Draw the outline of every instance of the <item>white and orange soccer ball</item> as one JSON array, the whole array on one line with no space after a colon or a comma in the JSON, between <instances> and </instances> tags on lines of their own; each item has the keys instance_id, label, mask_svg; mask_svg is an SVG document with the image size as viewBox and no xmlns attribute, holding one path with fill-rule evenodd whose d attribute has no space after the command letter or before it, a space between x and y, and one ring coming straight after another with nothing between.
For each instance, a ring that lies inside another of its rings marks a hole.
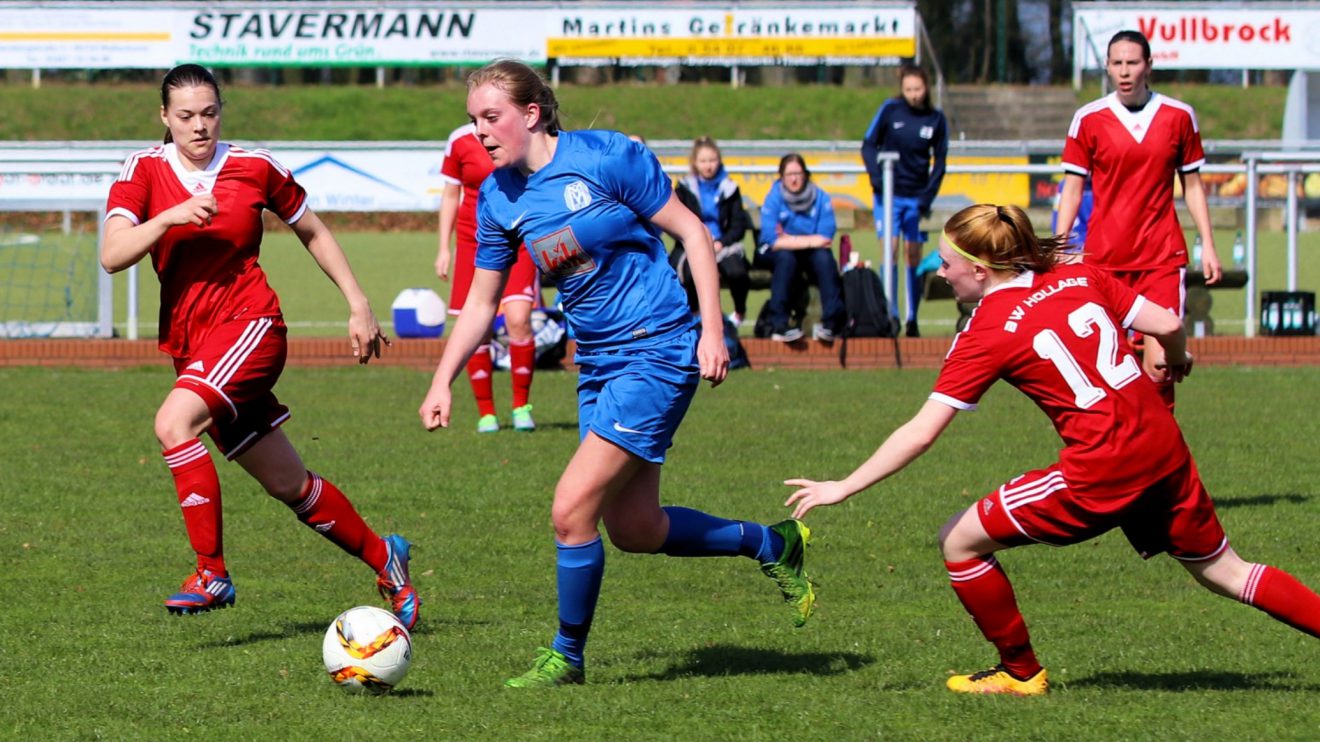
<instances>
[{"instance_id":1,"label":"white and orange soccer ball","mask_svg":"<svg viewBox=\"0 0 1320 742\"><path fill-rule=\"evenodd\" d=\"M341 613L328 628L323 643L323 658L326 669L334 683L341 687L354 692L386 693L393 689L407 674L412 662L411 636L402 623L390 612L371 606L358 606Z\"/></svg>"}]
</instances>

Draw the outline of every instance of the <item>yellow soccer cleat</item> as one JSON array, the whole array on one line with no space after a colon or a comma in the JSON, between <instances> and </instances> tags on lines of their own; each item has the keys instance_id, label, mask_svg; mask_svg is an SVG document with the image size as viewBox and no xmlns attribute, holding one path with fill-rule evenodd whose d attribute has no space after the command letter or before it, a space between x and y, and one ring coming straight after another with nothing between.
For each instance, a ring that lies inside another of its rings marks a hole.
<instances>
[{"instance_id":1,"label":"yellow soccer cleat","mask_svg":"<svg viewBox=\"0 0 1320 742\"><path fill-rule=\"evenodd\" d=\"M969 675L958 675L950 677L947 682L948 690L960 693L985 694L997 694L1023 696L1045 695L1049 689L1047 671L1043 668L1026 680L1020 680L1011 675L1001 664L989 669Z\"/></svg>"}]
</instances>

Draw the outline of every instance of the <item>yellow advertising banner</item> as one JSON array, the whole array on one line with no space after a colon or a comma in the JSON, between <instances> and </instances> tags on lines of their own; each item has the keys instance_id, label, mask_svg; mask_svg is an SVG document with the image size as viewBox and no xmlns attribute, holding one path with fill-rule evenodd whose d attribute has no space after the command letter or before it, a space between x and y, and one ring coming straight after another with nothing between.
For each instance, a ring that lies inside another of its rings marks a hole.
<instances>
[{"instance_id":1,"label":"yellow advertising banner","mask_svg":"<svg viewBox=\"0 0 1320 742\"><path fill-rule=\"evenodd\" d=\"M913 57L916 53L915 39L875 37L819 37L809 38L759 37L680 38L625 37L621 38L551 38L547 40L547 57L554 58L598 57L641 58L814 57Z\"/></svg>"}]
</instances>

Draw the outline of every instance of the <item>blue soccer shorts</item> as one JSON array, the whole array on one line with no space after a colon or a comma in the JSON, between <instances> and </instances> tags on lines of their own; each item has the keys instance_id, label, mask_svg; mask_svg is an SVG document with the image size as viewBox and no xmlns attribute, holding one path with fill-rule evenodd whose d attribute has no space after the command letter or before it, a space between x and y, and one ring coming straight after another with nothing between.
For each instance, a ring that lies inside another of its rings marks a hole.
<instances>
[{"instance_id":1,"label":"blue soccer shorts","mask_svg":"<svg viewBox=\"0 0 1320 742\"><path fill-rule=\"evenodd\" d=\"M580 439L592 432L649 462L662 463L699 384L700 372L696 351L698 334L694 327L649 347L624 346L589 352L580 349L574 361L579 365L578 397Z\"/></svg>"},{"instance_id":2,"label":"blue soccer shorts","mask_svg":"<svg viewBox=\"0 0 1320 742\"><path fill-rule=\"evenodd\" d=\"M927 237L919 228L920 218L920 202L918 198L894 196L892 200L892 215L894 236L901 236L905 241L915 243L923 243L927 242ZM874 194L874 209L876 234L879 239L883 241L884 229L883 199L881 194Z\"/></svg>"}]
</instances>

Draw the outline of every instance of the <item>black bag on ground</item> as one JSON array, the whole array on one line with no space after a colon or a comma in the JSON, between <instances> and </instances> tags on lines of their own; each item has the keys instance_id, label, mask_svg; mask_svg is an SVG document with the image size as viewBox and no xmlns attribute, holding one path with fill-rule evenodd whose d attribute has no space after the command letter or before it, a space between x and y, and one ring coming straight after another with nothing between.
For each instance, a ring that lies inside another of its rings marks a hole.
<instances>
[{"instance_id":1,"label":"black bag on ground","mask_svg":"<svg viewBox=\"0 0 1320 742\"><path fill-rule=\"evenodd\" d=\"M874 270L858 265L842 274L842 282L846 314L846 321L841 334L847 337L892 337L895 333L888 311L888 304L880 277Z\"/></svg>"}]
</instances>

